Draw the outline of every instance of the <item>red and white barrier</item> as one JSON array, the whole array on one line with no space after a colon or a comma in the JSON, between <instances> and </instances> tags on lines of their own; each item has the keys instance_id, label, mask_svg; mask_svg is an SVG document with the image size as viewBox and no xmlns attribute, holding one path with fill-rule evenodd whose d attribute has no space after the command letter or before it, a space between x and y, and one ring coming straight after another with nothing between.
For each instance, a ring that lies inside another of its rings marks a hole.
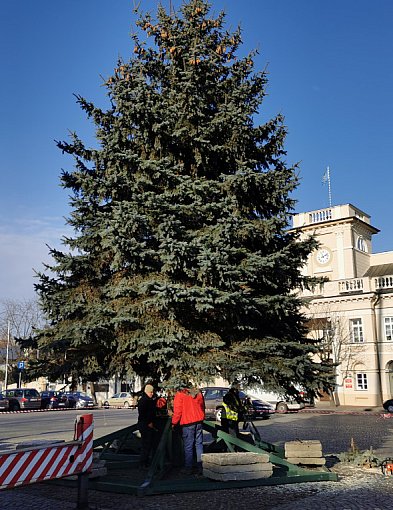
<instances>
[{"instance_id":1,"label":"red and white barrier","mask_svg":"<svg viewBox=\"0 0 393 510\"><path fill-rule=\"evenodd\" d=\"M69 442L56 443L0 453L0 489L6 489L48 480L56 479L89 472L92 463L93 453L93 413L76 417L75 425L74 440Z\"/></svg>"}]
</instances>

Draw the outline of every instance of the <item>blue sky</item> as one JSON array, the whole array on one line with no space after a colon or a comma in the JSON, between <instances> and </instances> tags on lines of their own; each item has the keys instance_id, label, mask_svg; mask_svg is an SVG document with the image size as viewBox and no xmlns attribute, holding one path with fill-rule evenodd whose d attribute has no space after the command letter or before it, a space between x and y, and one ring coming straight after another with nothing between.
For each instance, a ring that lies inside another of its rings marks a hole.
<instances>
[{"instance_id":1,"label":"blue sky","mask_svg":"<svg viewBox=\"0 0 393 510\"><path fill-rule=\"evenodd\" d=\"M281 111L289 132L286 143L287 163L300 162L300 184L294 195L297 200L296 213L329 206L327 187L322 185L322 177L328 165L331 170L332 196L333 205L350 202L372 216L372 224L382 231L374 237L373 252L393 250L393 227L390 209L393 184L393 2L389 0L329 0L212 0L213 11L226 10L229 27L235 28L240 22L243 30L243 52L257 48L256 69L267 68L269 73L268 95L261 109L259 121L264 121ZM58 150L54 141L67 139L68 131L75 131L85 140L92 140L92 126L76 104L72 93L77 93L100 105L105 105L105 92L101 76L108 77L115 67L118 56L128 59L133 47L130 35L135 18L132 11L134 0L1 0L0 53L2 76L0 83L1 110L0 165L0 299L24 299L33 297L33 268L42 269L42 262L49 262L47 244L56 247L65 231L64 217L69 213L67 192L58 186L61 169L72 169L72 161ZM144 10L156 10L157 0L141 0L140 5ZM162 0L163 6L169 6L169 0ZM172 0L173 5L179 5L179 0Z\"/></svg>"}]
</instances>

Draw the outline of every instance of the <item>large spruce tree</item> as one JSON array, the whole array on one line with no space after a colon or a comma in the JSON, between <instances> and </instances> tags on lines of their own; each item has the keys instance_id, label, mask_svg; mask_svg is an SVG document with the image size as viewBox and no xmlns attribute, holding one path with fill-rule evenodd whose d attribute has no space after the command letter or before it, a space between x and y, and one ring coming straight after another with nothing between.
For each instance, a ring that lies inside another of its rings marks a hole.
<instances>
[{"instance_id":1,"label":"large spruce tree","mask_svg":"<svg viewBox=\"0 0 393 510\"><path fill-rule=\"evenodd\" d=\"M295 382L312 388L326 384L325 368L311 359L316 347L307 338L296 290L308 284L299 270L315 246L314 240L301 241L288 228L294 204L291 194L298 184L296 166L286 165L284 143L286 131L281 114L260 126L255 123L265 95L266 73L254 71L255 52L240 58L241 30L227 31L224 12L215 16L206 0L187 0L176 14L159 7L155 18L139 12L132 58L119 61L113 75L105 82L111 106L105 111L78 95L77 101L96 126L97 148L88 148L75 133L68 142L58 142L60 149L75 158L74 170L62 173L62 185L71 192L71 213L68 221L74 230L74 237L64 239L64 251L50 250L55 263L40 274L37 289L51 326L37 334L41 358L35 368L53 377L68 375L94 380L102 376L132 372L170 385L183 377L206 381L220 375L230 380L237 376L250 384L260 382L270 387L288 388Z\"/></svg>"}]
</instances>

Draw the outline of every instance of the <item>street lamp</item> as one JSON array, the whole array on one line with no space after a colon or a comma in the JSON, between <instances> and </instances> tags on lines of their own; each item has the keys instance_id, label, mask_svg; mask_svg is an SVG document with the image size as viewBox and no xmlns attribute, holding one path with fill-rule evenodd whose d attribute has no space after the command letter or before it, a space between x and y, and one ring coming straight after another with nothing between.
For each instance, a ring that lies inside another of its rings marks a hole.
<instances>
[{"instance_id":1,"label":"street lamp","mask_svg":"<svg viewBox=\"0 0 393 510\"><path fill-rule=\"evenodd\" d=\"M8 321L7 333L7 337L6 356L5 375L5 390L7 390L8 382L8 371L9 353L10 333L10 321Z\"/></svg>"}]
</instances>

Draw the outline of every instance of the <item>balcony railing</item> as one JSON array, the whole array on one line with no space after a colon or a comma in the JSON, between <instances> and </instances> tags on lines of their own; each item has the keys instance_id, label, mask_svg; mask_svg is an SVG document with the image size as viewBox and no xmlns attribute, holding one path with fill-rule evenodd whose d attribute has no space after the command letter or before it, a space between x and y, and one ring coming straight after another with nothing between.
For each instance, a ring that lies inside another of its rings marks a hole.
<instances>
[{"instance_id":1,"label":"balcony railing","mask_svg":"<svg viewBox=\"0 0 393 510\"><path fill-rule=\"evenodd\" d=\"M391 291L393 294L393 275L386 275L388 276L376 277L371 277L353 278L341 280L326 281L325 283L316 286L314 289L304 292L304 296L322 296L326 297L331 296L335 296L339 294L359 294L376 292L381 291Z\"/></svg>"},{"instance_id":2,"label":"balcony railing","mask_svg":"<svg viewBox=\"0 0 393 510\"><path fill-rule=\"evenodd\" d=\"M332 219L332 209L328 208L330 209L326 209L313 212L309 214L309 222L312 223L317 223L327 221Z\"/></svg>"},{"instance_id":3,"label":"balcony railing","mask_svg":"<svg viewBox=\"0 0 393 510\"><path fill-rule=\"evenodd\" d=\"M363 278L357 278L353 279L349 279L343 280L338 282L339 286L339 292L341 293L354 292L363 292L364 282L363 283Z\"/></svg>"},{"instance_id":4,"label":"balcony railing","mask_svg":"<svg viewBox=\"0 0 393 510\"><path fill-rule=\"evenodd\" d=\"M393 276L383 276L374 279L375 290L389 289L393 289Z\"/></svg>"}]
</instances>

